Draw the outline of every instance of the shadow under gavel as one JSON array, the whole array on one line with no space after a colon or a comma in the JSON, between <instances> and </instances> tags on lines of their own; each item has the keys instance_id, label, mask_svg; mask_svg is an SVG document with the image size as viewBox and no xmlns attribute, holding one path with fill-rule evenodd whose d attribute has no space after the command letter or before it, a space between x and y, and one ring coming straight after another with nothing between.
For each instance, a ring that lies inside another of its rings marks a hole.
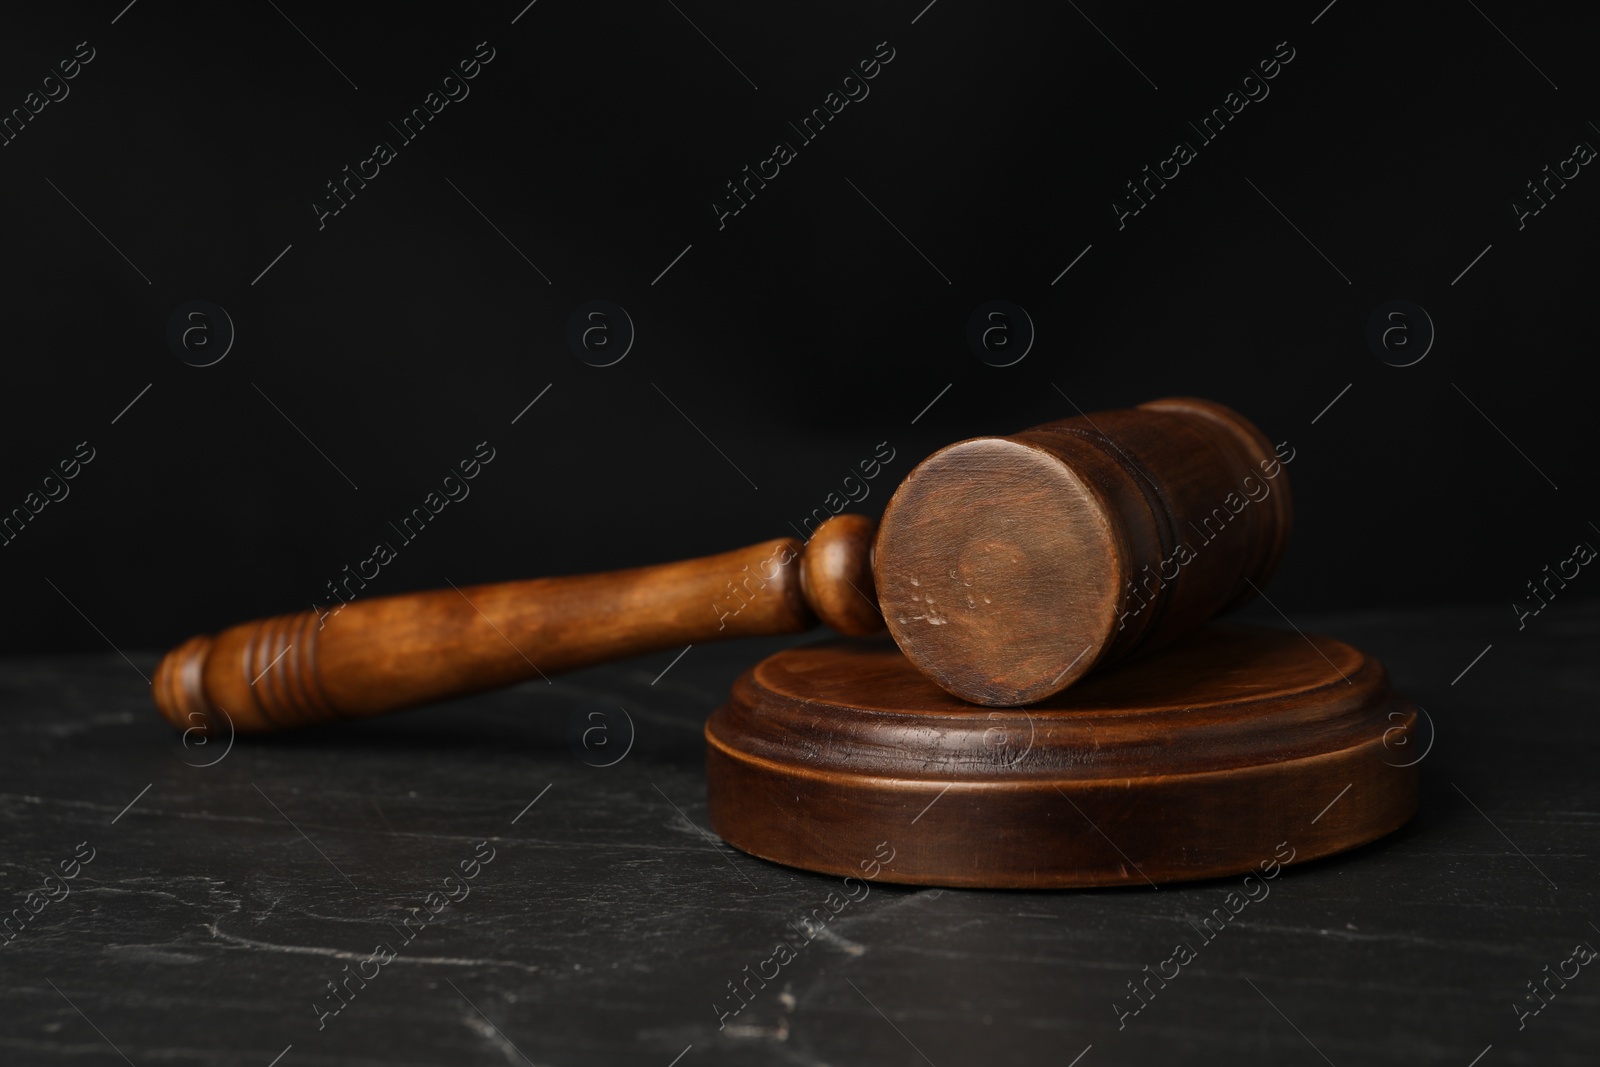
<instances>
[{"instance_id":1,"label":"shadow under gavel","mask_svg":"<svg viewBox=\"0 0 1600 1067\"><path fill-rule=\"evenodd\" d=\"M398 710L625 657L723 638L800 632L821 623L851 637L887 628L910 662L945 689L977 705L1012 706L1042 700L1107 662L1162 645L1250 597L1273 571L1288 541L1292 511L1283 458L1250 422L1220 404L1178 397L1044 424L1010 436L979 437L950 445L917 465L893 494L881 522L843 514L825 521L807 542L790 536L709 557L607 573L491 584L352 601L327 618L311 611L259 620L188 640L162 658L151 689L159 711L179 729L214 723L221 709L239 732L261 732Z\"/></svg>"}]
</instances>

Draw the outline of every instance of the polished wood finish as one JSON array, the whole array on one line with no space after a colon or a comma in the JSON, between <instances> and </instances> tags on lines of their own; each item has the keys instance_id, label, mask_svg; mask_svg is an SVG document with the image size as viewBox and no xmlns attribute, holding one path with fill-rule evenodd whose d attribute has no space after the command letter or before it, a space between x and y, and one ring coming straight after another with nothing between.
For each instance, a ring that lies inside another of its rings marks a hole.
<instances>
[{"instance_id":1,"label":"polished wood finish","mask_svg":"<svg viewBox=\"0 0 1600 1067\"><path fill-rule=\"evenodd\" d=\"M1159 646L1243 598L1272 571L1289 533L1288 479L1261 434L1231 410L1205 401L1175 399L1040 426L1009 437L978 438L945 448L918 466L892 497L881 530L868 518L842 514L825 522L807 543L788 537L703 559L603 574L523 581L349 601L330 613L305 612L250 622L184 643L159 664L152 691L161 714L182 729L208 724L224 713L238 732L256 732L394 710L641 653L728 637L794 632L822 622L851 637L888 628L915 665L949 691L976 703L1012 706L1064 689L1091 669L1140 648ZM1228 509L1254 486L1269 490L1242 511ZM1193 559L1173 560L1196 537L1206 537Z\"/></svg>"},{"instance_id":2,"label":"polished wood finish","mask_svg":"<svg viewBox=\"0 0 1600 1067\"><path fill-rule=\"evenodd\" d=\"M151 688L158 708L173 725L186 729L211 724L224 711L234 730L249 733L378 713L524 681L600 662L721 638L794 632L815 626L819 616L849 633L870 633L876 613L864 596L870 593L867 547L875 524L858 516L839 516L820 527L808 545L786 537L706 558L601 574L529 580L351 601L325 619L311 611L244 623L213 637L195 637L170 653L160 662Z\"/></svg>"},{"instance_id":3,"label":"polished wood finish","mask_svg":"<svg viewBox=\"0 0 1600 1067\"><path fill-rule=\"evenodd\" d=\"M872 570L872 547L877 526L875 521L859 515L842 514L824 522L806 545L801 561L801 585L806 601L823 624L846 636L864 636L884 630L884 622L876 600Z\"/></svg>"},{"instance_id":4,"label":"polished wood finish","mask_svg":"<svg viewBox=\"0 0 1600 1067\"><path fill-rule=\"evenodd\" d=\"M1356 649L1330 638L1216 622L1159 652L1141 656L1026 709L988 710L963 702L932 683L888 641L820 644L778 652L747 672L706 726L709 817L714 830L734 846L761 858L825 873L927 885L1028 888L1153 884L1252 872L1267 862L1299 862L1352 848L1399 828L1416 809L1415 707L1392 692L1381 664Z\"/></svg>"},{"instance_id":5,"label":"polished wood finish","mask_svg":"<svg viewBox=\"0 0 1600 1067\"><path fill-rule=\"evenodd\" d=\"M889 630L913 664L950 692L975 703L998 706L1027 704L1061 691L1092 670L1141 648L1157 648L1253 595L1277 565L1289 538L1292 512L1285 461L1253 425L1226 407L1203 400L1177 398L1045 424L1010 436L973 438L942 449L913 469L886 506L876 545L875 587Z\"/></svg>"}]
</instances>

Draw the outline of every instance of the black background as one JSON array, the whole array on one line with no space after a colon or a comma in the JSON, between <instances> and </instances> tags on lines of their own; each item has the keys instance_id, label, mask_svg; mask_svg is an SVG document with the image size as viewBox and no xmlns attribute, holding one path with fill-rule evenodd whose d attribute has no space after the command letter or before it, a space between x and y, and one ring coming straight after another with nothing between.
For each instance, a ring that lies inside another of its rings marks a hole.
<instances>
[{"instance_id":1,"label":"black background","mask_svg":"<svg viewBox=\"0 0 1600 1067\"><path fill-rule=\"evenodd\" d=\"M1592 12L1495 4L1178 7L967 3L744 5L700 0L622 5L533 4L339 7L122 3L7 11L0 39L0 108L12 109L85 39L96 57L0 156L6 349L0 509L10 510L85 439L97 458L0 553L7 593L0 646L15 652L161 646L256 615L305 608L484 439L498 450L494 464L373 582L368 594L634 565L723 549L788 532L882 441L897 453L862 509L876 513L896 480L942 443L1177 393L1220 399L1295 447L1296 539L1271 593L1286 612L1470 601L1508 603L1592 528L1590 243L1600 197L1588 167L1520 231L1510 201L1595 131ZM709 203L885 40L895 52L870 89L720 231ZM311 203L483 40L496 54L469 88L321 231ZM1285 40L1295 59L1121 231L1110 202ZM624 305L639 335L623 362L600 369L576 359L564 339L573 308L597 297ZM1364 340L1372 309L1397 298L1426 307L1439 335L1426 360L1402 369L1381 362ZM168 316L194 298L225 306L238 331L232 352L214 367L186 366L165 343ZM1020 364L988 366L964 342L968 314L996 297L1027 308L1039 338Z\"/></svg>"}]
</instances>

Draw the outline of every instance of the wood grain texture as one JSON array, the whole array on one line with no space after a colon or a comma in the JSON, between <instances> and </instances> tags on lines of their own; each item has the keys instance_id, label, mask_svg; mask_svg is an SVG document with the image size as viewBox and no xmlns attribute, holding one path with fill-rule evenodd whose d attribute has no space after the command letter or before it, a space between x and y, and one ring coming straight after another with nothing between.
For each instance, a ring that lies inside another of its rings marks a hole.
<instances>
[{"instance_id":1,"label":"wood grain texture","mask_svg":"<svg viewBox=\"0 0 1600 1067\"><path fill-rule=\"evenodd\" d=\"M1157 648L1252 596L1276 567L1289 538L1292 516L1287 474L1272 445L1243 416L1203 399L1175 398L1036 426L1012 436L975 438L943 448L914 469L891 498L881 522L874 563L877 593L890 633L912 663L950 692L975 703L998 706L1027 704L1063 690L1088 673L1142 647Z\"/></svg>"},{"instance_id":2,"label":"wood grain texture","mask_svg":"<svg viewBox=\"0 0 1600 1067\"><path fill-rule=\"evenodd\" d=\"M158 666L151 690L158 708L172 725L185 729L228 720L235 731L251 733L374 714L549 676L567 670L662 649L732 637L787 633L809 629L819 621L806 593L817 598L826 617L857 633L869 632L877 613L859 590L867 573L872 520L841 516L823 525L808 547L794 538L782 538L706 558L599 574L491 584L353 601L325 620L311 611L238 625L214 637L196 637L168 654Z\"/></svg>"},{"instance_id":3,"label":"wood grain texture","mask_svg":"<svg viewBox=\"0 0 1600 1067\"><path fill-rule=\"evenodd\" d=\"M601 574L505 583L352 601L324 617L310 611L260 620L186 642L161 662L152 690L159 711L184 730L227 717L238 731L259 732L395 710L676 645L803 630L820 622L853 637L888 628L914 665L964 700L991 705L1021 705L1064 689L1091 670L1143 647L1157 648L1252 594L1282 555L1291 524L1287 477L1264 438L1243 418L1216 403L1178 398L1039 426L1011 437L972 439L941 450L915 468L890 500L881 529L864 516L836 515L806 543L787 537L703 559Z\"/></svg>"},{"instance_id":4,"label":"wood grain texture","mask_svg":"<svg viewBox=\"0 0 1600 1067\"><path fill-rule=\"evenodd\" d=\"M913 884L1007 888L1144 885L1248 873L1287 839L1298 862L1350 849L1397 829L1416 809L1416 773L1394 757L1415 727L1416 709L1393 692L1381 665L1352 646L1323 637L1217 622L1177 643L1025 709L990 711L962 702L928 681L888 642L817 645L776 654L746 673L706 727L709 812L713 826L731 844L762 858L831 874L859 876L880 842L889 841L898 858L880 877Z\"/></svg>"}]
</instances>

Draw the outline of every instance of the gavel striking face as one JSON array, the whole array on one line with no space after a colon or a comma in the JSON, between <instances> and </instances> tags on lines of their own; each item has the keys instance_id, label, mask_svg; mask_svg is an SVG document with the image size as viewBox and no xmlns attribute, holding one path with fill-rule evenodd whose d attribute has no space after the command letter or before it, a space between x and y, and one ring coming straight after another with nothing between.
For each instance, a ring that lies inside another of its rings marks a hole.
<instances>
[{"instance_id":1,"label":"gavel striking face","mask_svg":"<svg viewBox=\"0 0 1600 1067\"><path fill-rule=\"evenodd\" d=\"M1251 596L1277 565L1290 533L1291 507L1287 475L1271 444L1243 417L1211 401L1177 398L1043 424L1010 436L976 438L949 445L918 465L895 492L879 525L861 516L839 515L823 523L808 541L784 538L701 559L592 575L522 581L351 601L329 618L310 611L242 624L213 637L195 637L163 657L152 691L160 713L180 729L210 724L221 710L239 732L256 732L396 710L638 654L729 637L798 632L821 622L850 637L886 628L912 664L950 693L976 704L1007 707L1042 700L1107 662L1166 643Z\"/></svg>"}]
</instances>

